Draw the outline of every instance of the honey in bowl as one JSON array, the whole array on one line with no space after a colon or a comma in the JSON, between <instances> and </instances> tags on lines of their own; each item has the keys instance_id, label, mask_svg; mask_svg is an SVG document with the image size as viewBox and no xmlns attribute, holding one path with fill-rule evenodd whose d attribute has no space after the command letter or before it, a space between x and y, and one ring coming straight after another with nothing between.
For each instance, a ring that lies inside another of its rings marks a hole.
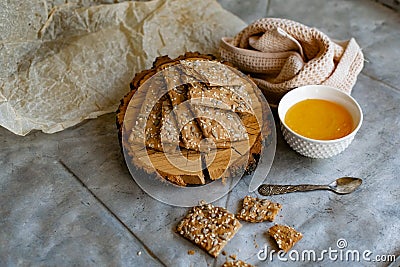
<instances>
[{"instance_id":1,"label":"honey in bowl","mask_svg":"<svg viewBox=\"0 0 400 267\"><path fill-rule=\"evenodd\" d=\"M305 137L318 140L332 140L341 138L351 133L354 129L354 125L351 114L341 105L330 101L319 99L307 99L297 103L290 107L285 116L285 122L287 126L295 132Z\"/></svg>"}]
</instances>

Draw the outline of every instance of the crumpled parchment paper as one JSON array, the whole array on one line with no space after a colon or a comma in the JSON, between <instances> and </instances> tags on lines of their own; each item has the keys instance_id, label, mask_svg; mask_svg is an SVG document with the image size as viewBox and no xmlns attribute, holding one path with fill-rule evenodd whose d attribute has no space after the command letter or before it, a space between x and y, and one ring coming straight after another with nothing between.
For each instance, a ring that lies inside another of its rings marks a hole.
<instances>
[{"instance_id":1,"label":"crumpled parchment paper","mask_svg":"<svg viewBox=\"0 0 400 267\"><path fill-rule=\"evenodd\" d=\"M193 1L189 0L156 0L145 2L130 1L110 4L106 1L77 0L73 3L59 3L64 1L37 0L29 1L20 0L0 4L0 125L19 135L25 135L35 129L48 133L55 133L89 118L94 118L103 114L115 111L119 101L129 89L129 83L135 73L150 67L156 56L165 55L175 57L187 51L198 51L204 53L216 53L221 37L234 35L246 26L244 22L224 9L214 0Z\"/></svg>"}]
</instances>

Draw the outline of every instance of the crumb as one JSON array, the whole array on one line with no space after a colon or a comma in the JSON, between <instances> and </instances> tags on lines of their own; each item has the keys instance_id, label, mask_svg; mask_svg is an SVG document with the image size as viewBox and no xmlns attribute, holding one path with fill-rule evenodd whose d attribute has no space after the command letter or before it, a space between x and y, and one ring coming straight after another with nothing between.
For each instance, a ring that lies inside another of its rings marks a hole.
<instances>
[{"instance_id":1,"label":"crumb","mask_svg":"<svg viewBox=\"0 0 400 267\"><path fill-rule=\"evenodd\" d=\"M255 239L254 238L253 243L255 247L256 248L260 247L259 246Z\"/></svg>"},{"instance_id":2,"label":"crumb","mask_svg":"<svg viewBox=\"0 0 400 267\"><path fill-rule=\"evenodd\" d=\"M143 253L140 251L138 251L137 254L139 256Z\"/></svg>"},{"instance_id":3,"label":"crumb","mask_svg":"<svg viewBox=\"0 0 400 267\"><path fill-rule=\"evenodd\" d=\"M225 250L224 252L223 250L221 254L225 256L226 254Z\"/></svg>"},{"instance_id":4,"label":"crumb","mask_svg":"<svg viewBox=\"0 0 400 267\"><path fill-rule=\"evenodd\" d=\"M246 263L240 260L237 260L233 261L227 261L221 266L224 267L254 267L253 265Z\"/></svg>"},{"instance_id":5,"label":"crumb","mask_svg":"<svg viewBox=\"0 0 400 267\"><path fill-rule=\"evenodd\" d=\"M193 250L188 250L188 254L190 255L194 255L195 253L195 251Z\"/></svg>"}]
</instances>

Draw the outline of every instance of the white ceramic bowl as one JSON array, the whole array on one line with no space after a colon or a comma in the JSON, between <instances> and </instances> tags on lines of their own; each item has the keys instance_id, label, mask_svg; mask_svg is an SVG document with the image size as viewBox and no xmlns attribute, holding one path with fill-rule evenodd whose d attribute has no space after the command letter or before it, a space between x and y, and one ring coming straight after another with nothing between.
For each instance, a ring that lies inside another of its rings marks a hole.
<instances>
[{"instance_id":1,"label":"white ceramic bowl","mask_svg":"<svg viewBox=\"0 0 400 267\"><path fill-rule=\"evenodd\" d=\"M313 158L328 158L336 155L342 152L349 146L357 132L361 126L363 119L362 111L359 105L353 97L335 88L323 85L309 85L307 86L299 87L288 92L281 100L278 107L278 114L281 124L281 130L286 141L292 149L305 156ZM337 103L346 108L351 114L354 124L354 130L348 135L338 139L330 140L318 140L305 137L293 131L285 124L284 120L286 113L290 107L297 103L307 99L322 99Z\"/></svg>"}]
</instances>

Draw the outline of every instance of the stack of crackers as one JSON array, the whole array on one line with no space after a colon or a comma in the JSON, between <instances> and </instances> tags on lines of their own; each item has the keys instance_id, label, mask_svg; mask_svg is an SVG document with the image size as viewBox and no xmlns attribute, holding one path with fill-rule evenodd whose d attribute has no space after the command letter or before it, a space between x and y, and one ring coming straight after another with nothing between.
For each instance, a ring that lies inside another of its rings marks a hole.
<instances>
[{"instance_id":1,"label":"stack of crackers","mask_svg":"<svg viewBox=\"0 0 400 267\"><path fill-rule=\"evenodd\" d=\"M188 53L173 60L166 56L157 58L151 69L145 70L135 76L131 84L131 91L122 99L117 114L117 122L120 140L134 166L150 173L155 173L169 181L180 186L193 185L201 185L219 179L226 180L245 170L253 170L261 151L261 132L259 119L255 114L262 114L262 106L257 94L258 89L251 79L225 62L219 62L213 56L196 53Z\"/></svg>"}]
</instances>

